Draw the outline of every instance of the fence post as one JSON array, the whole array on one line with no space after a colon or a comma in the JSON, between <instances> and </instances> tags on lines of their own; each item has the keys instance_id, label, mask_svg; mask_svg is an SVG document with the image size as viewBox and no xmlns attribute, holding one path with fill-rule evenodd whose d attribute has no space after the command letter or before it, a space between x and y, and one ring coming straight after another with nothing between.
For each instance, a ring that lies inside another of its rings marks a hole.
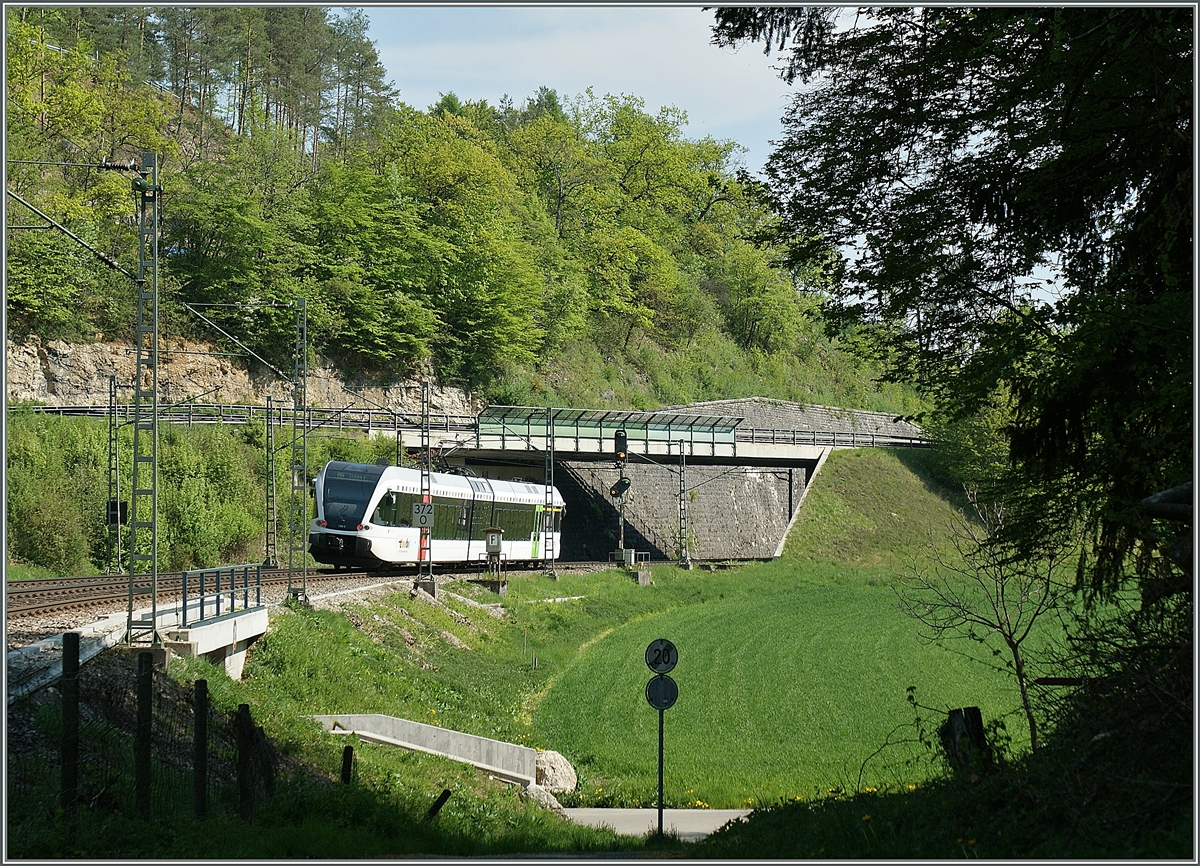
<instances>
[{"instance_id":1,"label":"fence post","mask_svg":"<svg viewBox=\"0 0 1200 866\"><path fill-rule=\"evenodd\" d=\"M135 740L135 800L137 816L147 820L150 814L152 706L153 656L151 652L140 652L138 656L137 679L136 683L137 695L137 726Z\"/></svg>"},{"instance_id":2,"label":"fence post","mask_svg":"<svg viewBox=\"0 0 1200 866\"><path fill-rule=\"evenodd\" d=\"M77 799L78 785L79 723L79 690L78 681L80 636L78 632L68 632L62 635L62 674L61 685L62 717L61 744L61 805L67 809L73 809Z\"/></svg>"},{"instance_id":3,"label":"fence post","mask_svg":"<svg viewBox=\"0 0 1200 866\"><path fill-rule=\"evenodd\" d=\"M341 782L344 784L349 784L351 780L353 757L354 750L352 745L346 745L343 750L341 770Z\"/></svg>"},{"instance_id":4,"label":"fence post","mask_svg":"<svg viewBox=\"0 0 1200 866\"><path fill-rule=\"evenodd\" d=\"M207 801L207 783L208 735L207 731L208 711L208 695L207 680L199 679L194 683L193 720L193 806L195 817L201 819L205 817Z\"/></svg>"},{"instance_id":5,"label":"fence post","mask_svg":"<svg viewBox=\"0 0 1200 866\"><path fill-rule=\"evenodd\" d=\"M253 745L253 728L249 704L240 704L236 715L237 779L239 802L239 813L244 820L250 820L253 809L252 751Z\"/></svg>"}]
</instances>

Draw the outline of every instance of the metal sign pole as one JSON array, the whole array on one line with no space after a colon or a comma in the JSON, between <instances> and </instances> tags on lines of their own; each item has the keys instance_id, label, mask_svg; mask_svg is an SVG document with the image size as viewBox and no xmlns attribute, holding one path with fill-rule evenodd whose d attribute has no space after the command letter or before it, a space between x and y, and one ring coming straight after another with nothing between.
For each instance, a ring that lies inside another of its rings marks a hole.
<instances>
[{"instance_id":1,"label":"metal sign pole","mask_svg":"<svg viewBox=\"0 0 1200 866\"><path fill-rule=\"evenodd\" d=\"M672 641L661 638L652 641L646 649L645 658L646 664L655 675L647 684L645 694L648 703L659 711L658 768L658 834L661 838L664 833L663 811L664 789L664 711L674 705L678 695L678 686L667 674L676 667L678 659L678 652Z\"/></svg>"},{"instance_id":2,"label":"metal sign pole","mask_svg":"<svg viewBox=\"0 0 1200 866\"><path fill-rule=\"evenodd\" d=\"M658 742L658 834L661 838L664 834L664 813L663 800L664 778L664 710L660 708L659 713Z\"/></svg>"}]
</instances>

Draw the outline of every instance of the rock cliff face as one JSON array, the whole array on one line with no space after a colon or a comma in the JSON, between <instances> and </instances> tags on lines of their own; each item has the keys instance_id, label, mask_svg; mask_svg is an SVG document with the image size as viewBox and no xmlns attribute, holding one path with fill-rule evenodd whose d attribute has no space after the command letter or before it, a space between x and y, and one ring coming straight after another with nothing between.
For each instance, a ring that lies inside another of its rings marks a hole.
<instances>
[{"instance_id":1,"label":"rock cliff face","mask_svg":"<svg viewBox=\"0 0 1200 866\"><path fill-rule=\"evenodd\" d=\"M76 344L54 341L43 344L36 337L25 343L6 345L6 386L8 402L33 401L54 406L107 405L110 376L116 376L119 402L131 401L136 362L134 346L108 343ZM173 403L206 394L202 402L264 405L267 395L289 405L292 399L291 386L270 369L254 361L247 366L210 345L179 342L159 352L160 402ZM399 411L420 412L421 388L419 377L388 386L343 381L332 368L320 361L308 369L307 402L312 407L341 407L355 402L364 409L371 406L346 390L346 384L377 404ZM434 384L431 394L432 411L454 415L474 415L483 407L481 402L459 389Z\"/></svg>"}]
</instances>

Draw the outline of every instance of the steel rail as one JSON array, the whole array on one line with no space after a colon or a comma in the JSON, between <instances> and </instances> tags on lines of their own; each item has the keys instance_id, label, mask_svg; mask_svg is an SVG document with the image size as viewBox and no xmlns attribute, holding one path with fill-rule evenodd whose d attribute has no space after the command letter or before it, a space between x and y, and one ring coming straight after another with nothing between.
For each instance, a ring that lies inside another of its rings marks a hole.
<instances>
[{"instance_id":1,"label":"steel rail","mask_svg":"<svg viewBox=\"0 0 1200 866\"><path fill-rule=\"evenodd\" d=\"M128 575L110 575L34 579L8 582L6 586L6 617L12 618L44 615L73 610L78 610L127 601L129 588ZM419 568L415 565L373 571L360 569L309 571L310 579L325 583L359 578L400 579L404 580L417 576ZM159 573L158 593L160 599L178 600L182 593L181 573ZM482 571L476 568L464 569L464 563L439 563L434 570L441 575L462 575L468 578ZM262 575L262 587L287 587L288 569L264 571ZM608 564L599 562L559 563L565 569L592 568ZM148 582L144 587L134 586L134 598L150 597L151 589ZM541 567L540 562L530 566L530 572Z\"/></svg>"}]
</instances>

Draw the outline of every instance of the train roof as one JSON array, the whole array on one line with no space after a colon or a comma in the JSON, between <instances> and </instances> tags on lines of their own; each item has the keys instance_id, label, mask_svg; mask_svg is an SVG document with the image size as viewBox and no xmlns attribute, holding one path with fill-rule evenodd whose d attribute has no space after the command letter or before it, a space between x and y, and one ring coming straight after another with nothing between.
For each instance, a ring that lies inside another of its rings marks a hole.
<instances>
[{"instance_id":1,"label":"train roof","mask_svg":"<svg viewBox=\"0 0 1200 866\"><path fill-rule=\"evenodd\" d=\"M474 490L486 491L490 489L498 502L544 503L546 490L545 485L485 478L438 472L430 472L431 493L436 496L445 496L455 498L471 498ZM336 461L332 461L325 466L325 471L350 472L363 475L362 480L370 480L402 492L421 493L421 471L408 467L387 466ZM555 487L552 494L553 505L563 507L564 501L559 491Z\"/></svg>"}]
</instances>

